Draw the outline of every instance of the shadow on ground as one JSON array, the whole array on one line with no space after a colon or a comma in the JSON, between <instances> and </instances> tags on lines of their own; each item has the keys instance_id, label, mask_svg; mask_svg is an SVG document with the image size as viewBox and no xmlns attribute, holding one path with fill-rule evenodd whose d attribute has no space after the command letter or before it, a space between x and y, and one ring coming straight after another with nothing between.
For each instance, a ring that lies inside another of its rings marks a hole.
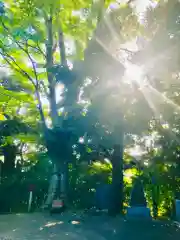
<instances>
[{"instance_id":1,"label":"shadow on ground","mask_svg":"<svg viewBox=\"0 0 180 240\"><path fill-rule=\"evenodd\" d=\"M106 216L92 216L69 213L53 215L38 213L34 213L32 214L23 214L1 215L0 218L0 240L48 240L50 239L55 240L59 239L64 240L112 240L161 240L159 239L168 240L180 240L180 224L168 222L160 222L140 220L126 220L119 217L114 218Z\"/></svg>"}]
</instances>

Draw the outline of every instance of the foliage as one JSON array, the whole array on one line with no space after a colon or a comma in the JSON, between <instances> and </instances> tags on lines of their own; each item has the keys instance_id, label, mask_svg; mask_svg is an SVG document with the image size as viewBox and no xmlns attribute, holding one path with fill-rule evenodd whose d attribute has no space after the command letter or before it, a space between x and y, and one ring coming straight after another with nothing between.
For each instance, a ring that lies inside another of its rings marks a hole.
<instances>
[{"instance_id":1,"label":"foliage","mask_svg":"<svg viewBox=\"0 0 180 240\"><path fill-rule=\"evenodd\" d=\"M123 156L124 178L124 205L128 206L133 183L140 176L143 180L144 186L149 206L154 213L154 198L158 204L158 215L172 216L173 204L175 197L179 197L179 134L180 130L179 121L179 13L180 1L160 1L145 11L141 20L132 4L119 5L115 10L111 5L112 1L91 1L87 0L79 1L44 1L16 1L8 0L1 6L0 13L0 60L4 67L1 73L0 86L0 152L2 171L1 193L10 188L23 193L21 201L27 201L27 185L33 181L37 186L36 195L40 197L38 205L43 202L52 168L52 162L60 165L65 162L69 167L69 194L70 203L77 207L91 207L94 203L96 189L99 183L112 184L114 145L118 143L125 149ZM143 153L138 161L128 151L138 145ZM132 47L136 38L142 40L142 46ZM154 181L160 193L153 197ZM16 201L12 209L17 212Z\"/></svg>"}]
</instances>

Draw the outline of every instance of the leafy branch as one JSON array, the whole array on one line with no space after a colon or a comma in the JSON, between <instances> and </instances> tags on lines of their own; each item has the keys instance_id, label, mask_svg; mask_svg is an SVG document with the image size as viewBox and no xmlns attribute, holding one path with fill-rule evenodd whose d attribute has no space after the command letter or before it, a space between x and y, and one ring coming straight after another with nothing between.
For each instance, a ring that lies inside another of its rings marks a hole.
<instances>
[{"instance_id":1,"label":"leafy branch","mask_svg":"<svg viewBox=\"0 0 180 240\"><path fill-rule=\"evenodd\" d=\"M24 76L28 78L33 85L35 89L37 98L39 105L39 110L43 125L46 127L45 121L45 117L43 112L42 103L40 97L39 90L38 75L36 69L35 63L30 54L28 50L28 46L27 44L25 49L15 38L12 38L12 36L8 29L5 25L3 21L1 20L2 25L4 29L8 34L11 39L16 43L20 50L26 54L32 65L33 70L35 77L35 83L33 80L30 75L19 66L19 65L12 56L7 53L3 47L0 49L3 49L3 53L0 52L1 55L8 65L9 65L16 71L17 71ZM13 62L15 65L15 66L11 63Z\"/></svg>"},{"instance_id":2,"label":"leafy branch","mask_svg":"<svg viewBox=\"0 0 180 240\"><path fill-rule=\"evenodd\" d=\"M34 46L28 43L28 39L27 38L26 45L26 46L35 50L42 54L44 58L46 57L45 53L43 51L40 47L37 41L36 44L38 46ZM20 44L25 44L22 42L20 42Z\"/></svg>"},{"instance_id":3,"label":"leafy branch","mask_svg":"<svg viewBox=\"0 0 180 240\"><path fill-rule=\"evenodd\" d=\"M0 54L6 63L10 66L11 66L11 68L18 72L22 75L26 77L30 80L34 87L36 86L33 80L27 72L22 69L12 56L8 54L8 53L4 51L4 48L2 53L1 51Z\"/></svg>"}]
</instances>

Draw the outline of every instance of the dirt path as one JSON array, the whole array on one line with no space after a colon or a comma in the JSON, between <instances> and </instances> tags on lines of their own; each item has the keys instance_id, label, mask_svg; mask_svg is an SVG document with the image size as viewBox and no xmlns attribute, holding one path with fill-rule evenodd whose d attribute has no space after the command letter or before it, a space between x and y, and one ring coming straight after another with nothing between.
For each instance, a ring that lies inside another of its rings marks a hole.
<instances>
[{"instance_id":1,"label":"dirt path","mask_svg":"<svg viewBox=\"0 0 180 240\"><path fill-rule=\"evenodd\" d=\"M63 216L59 215L55 215L51 216L48 214L36 213L31 214L20 214L4 215L0 215L0 240L52 240L77 240L146 240L161 240L159 239L168 240L180 240L180 228L178 224L162 223L158 222L136 221L127 221L120 218L112 218L105 216L88 216L80 217L71 213L65 213Z\"/></svg>"}]
</instances>

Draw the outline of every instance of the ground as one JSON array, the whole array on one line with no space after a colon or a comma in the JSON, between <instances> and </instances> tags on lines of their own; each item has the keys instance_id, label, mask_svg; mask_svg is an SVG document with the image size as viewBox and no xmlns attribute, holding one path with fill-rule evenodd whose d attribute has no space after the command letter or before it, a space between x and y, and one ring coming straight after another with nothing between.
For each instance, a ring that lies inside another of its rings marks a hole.
<instances>
[{"instance_id":1,"label":"ground","mask_svg":"<svg viewBox=\"0 0 180 240\"><path fill-rule=\"evenodd\" d=\"M92 216L75 214L71 213L66 213L62 215L53 215L51 216L47 213L16 214L0 215L0 240L51 240L55 240L59 239L64 240L114 240L161 240L159 239L168 240L180 240L180 228L178 223L146 221L147 220L126 220L119 217L113 218L106 216Z\"/></svg>"}]
</instances>

